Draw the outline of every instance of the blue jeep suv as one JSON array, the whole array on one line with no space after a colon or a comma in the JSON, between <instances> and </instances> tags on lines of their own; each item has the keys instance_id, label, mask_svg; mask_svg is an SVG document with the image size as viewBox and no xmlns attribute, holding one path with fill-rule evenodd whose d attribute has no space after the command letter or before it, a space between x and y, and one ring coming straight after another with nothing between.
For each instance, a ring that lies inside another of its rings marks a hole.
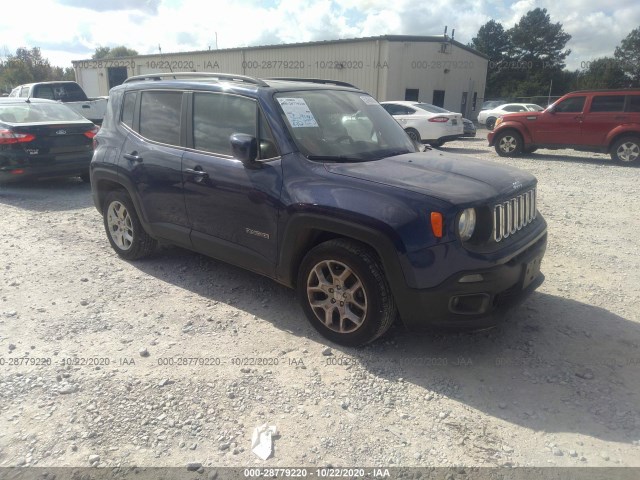
<instances>
[{"instance_id":1,"label":"blue jeep suv","mask_svg":"<svg viewBox=\"0 0 640 480\"><path fill-rule=\"evenodd\" d=\"M259 273L296 290L307 318L322 335L339 344L356 347L380 337L398 317L409 327L442 326L482 328L495 324L511 308L543 282L539 267L546 248L546 224L536 207L536 179L525 171L437 151L420 152L398 123L370 95L344 82L310 79L258 79L239 75L195 73L139 75L112 89L104 122L98 135L90 172L94 204L102 215L109 243L121 258L133 260L152 254L158 242L175 244Z\"/></svg>"}]
</instances>

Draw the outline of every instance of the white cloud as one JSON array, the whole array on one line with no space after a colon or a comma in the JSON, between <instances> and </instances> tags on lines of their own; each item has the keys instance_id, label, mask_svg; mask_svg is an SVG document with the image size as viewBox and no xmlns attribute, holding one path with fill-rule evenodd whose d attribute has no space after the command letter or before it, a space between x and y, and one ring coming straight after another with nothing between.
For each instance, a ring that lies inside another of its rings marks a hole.
<instances>
[{"instance_id":1,"label":"white cloud","mask_svg":"<svg viewBox=\"0 0 640 480\"><path fill-rule=\"evenodd\" d=\"M573 53L568 59L569 68L578 68L581 62L605 55L612 55L614 48L640 21L640 4L635 0L615 0L606 6L593 0L538 1L522 0L506 3L495 0L433 0L429 3L406 0L272 0L266 3L255 0L237 0L224 3L192 0L117 0L92 4L78 0L22 0L21 9L30 12L29 17L0 16L0 29L3 33L3 45L11 54L17 48L38 46L53 65L70 66L71 61L90 57L96 47L124 45L143 53L157 53L160 44L163 52L202 50L215 46L216 31L219 48L325 40L389 34L441 35L445 25L456 30L456 40L468 43L481 25L494 18L510 29L528 10L538 7L547 8L553 22L561 22L573 38L567 46Z\"/></svg>"}]
</instances>

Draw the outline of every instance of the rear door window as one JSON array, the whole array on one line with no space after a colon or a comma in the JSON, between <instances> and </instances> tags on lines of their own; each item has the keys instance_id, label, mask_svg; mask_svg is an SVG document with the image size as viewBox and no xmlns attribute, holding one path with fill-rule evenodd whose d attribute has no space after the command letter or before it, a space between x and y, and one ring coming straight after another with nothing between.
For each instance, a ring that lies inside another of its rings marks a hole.
<instances>
[{"instance_id":1,"label":"rear door window","mask_svg":"<svg viewBox=\"0 0 640 480\"><path fill-rule=\"evenodd\" d=\"M140 128L140 134L146 138L155 141L166 144L175 145L180 146L180 133L182 102L182 92L178 91L174 92L158 91L146 91L141 93Z\"/></svg>"},{"instance_id":2,"label":"rear door window","mask_svg":"<svg viewBox=\"0 0 640 480\"><path fill-rule=\"evenodd\" d=\"M624 95L598 95L593 97L590 110L592 112L622 112L624 109L624 105L625 99Z\"/></svg>"}]
</instances>

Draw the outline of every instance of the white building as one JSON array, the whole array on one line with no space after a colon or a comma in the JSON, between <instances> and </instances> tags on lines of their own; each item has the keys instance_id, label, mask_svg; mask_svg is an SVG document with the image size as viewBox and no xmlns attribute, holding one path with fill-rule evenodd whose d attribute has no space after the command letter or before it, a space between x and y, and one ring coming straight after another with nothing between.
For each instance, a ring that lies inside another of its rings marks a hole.
<instances>
[{"instance_id":1,"label":"white building","mask_svg":"<svg viewBox=\"0 0 640 480\"><path fill-rule=\"evenodd\" d=\"M368 92L379 101L392 100L417 100L437 105L475 119L483 100L488 64L488 57L446 36L407 36L385 35L376 37L202 51L156 54L100 60L83 60L73 61L77 80L89 96L107 95L110 88L120 84L129 76L149 73L195 71L232 73L260 77L322 78L348 82Z\"/></svg>"}]
</instances>

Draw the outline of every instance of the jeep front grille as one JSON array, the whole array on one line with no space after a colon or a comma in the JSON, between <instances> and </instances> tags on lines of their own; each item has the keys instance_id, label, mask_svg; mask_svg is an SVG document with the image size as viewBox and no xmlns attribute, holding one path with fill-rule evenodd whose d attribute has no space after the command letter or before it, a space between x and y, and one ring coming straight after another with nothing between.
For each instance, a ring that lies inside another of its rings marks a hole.
<instances>
[{"instance_id":1,"label":"jeep front grille","mask_svg":"<svg viewBox=\"0 0 640 480\"><path fill-rule=\"evenodd\" d=\"M493 215L493 238L497 243L516 233L529 224L536 218L536 190L533 189L522 194L494 206Z\"/></svg>"}]
</instances>

